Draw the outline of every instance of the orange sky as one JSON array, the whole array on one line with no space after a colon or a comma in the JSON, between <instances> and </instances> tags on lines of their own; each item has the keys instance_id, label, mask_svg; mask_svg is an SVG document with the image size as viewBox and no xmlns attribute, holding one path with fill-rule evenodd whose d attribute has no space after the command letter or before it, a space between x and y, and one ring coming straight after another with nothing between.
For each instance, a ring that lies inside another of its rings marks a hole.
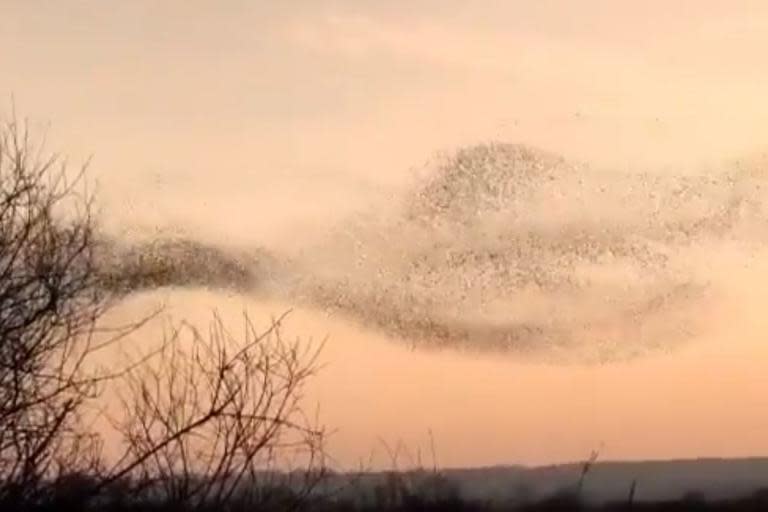
<instances>
[{"instance_id":1,"label":"orange sky","mask_svg":"<svg viewBox=\"0 0 768 512\"><path fill-rule=\"evenodd\" d=\"M284 245L321 236L334 220L379 202L405 184L410 171L439 150L490 139L531 143L603 166L670 171L763 152L768 131L768 67L762 64L768 43L768 3L761 1L614 2L610 1L466 2L453 1L219 2L128 2L19 0L0 3L0 93L8 99L0 111L8 112L12 94L18 111L42 128L50 122L49 145L79 159L93 153L105 225L112 230L176 227L222 243ZM629 363L586 368L544 365L500 357L413 353L378 336L311 312L298 312L294 321L298 332L331 335L327 355L330 364L319 380L318 399L329 426L339 429L336 448L342 461L365 458L380 437L426 447L428 428L433 429L441 464L537 463L581 458L604 442L606 458L767 454L764 369L768 353L762 347L764 294L751 288L767 274L755 268L740 278L726 279L732 295L712 313L712 326L702 338L674 351ZM170 297L180 314L199 315L203 305L238 310L245 300L188 292ZM280 306L246 303L259 312Z\"/></svg>"},{"instance_id":2,"label":"orange sky","mask_svg":"<svg viewBox=\"0 0 768 512\"><path fill-rule=\"evenodd\" d=\"M390 460L382 441L393 447L400 442L411 452L402 452L399 464L406 465L417 459L420 449L423 462L431 466L430 431L434 438L439 466L510 464L543 464L584 459L593 449L599 449L603 459L650 459L768 455L768 442L762 434L768 424L768 397L763 391L768 383L768 348L765 344L767 288L753 285L768 280L768 265L758 264L738 270L733 266L718 300L700 311L705 317L695 338L629 361L600 364L554 363L545 357L459 353L449 350L434 352L413 351L405 345L316 311L294 310L286 321L283 335L317 342L328 336L321 360L324 366L308 392L306 404L334 433L330 439L330 451L342 467L366 466L389 467ZM214 306L236 326L244 309L257 321L268 322L271 317L292 307L284 303L260 303L246 297L195 291L167 291L133 300L120 313L139 317L146 306L162 299L173 319L190 318L204 326ZM159 329L151 327L132 339L139 343L160 338Z\"/></svg>"}]
</instances>

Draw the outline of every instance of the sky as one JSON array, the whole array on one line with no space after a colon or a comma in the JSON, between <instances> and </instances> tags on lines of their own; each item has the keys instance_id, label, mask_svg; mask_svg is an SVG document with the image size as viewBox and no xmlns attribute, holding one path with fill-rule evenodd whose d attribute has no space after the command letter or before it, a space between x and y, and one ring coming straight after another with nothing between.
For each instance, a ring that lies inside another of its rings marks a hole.
<instances>
[{"instance_id":1,"label":"sky","mask_svg":"<svg viewBox=\"0 0 768 512\"><path fill-rule=\"evenodd\" d=\"M0 54L5 111L13 94L19 111L50 130L51 143L77 160L92 154L111 220L157 226L156 207L169 223L188 224L211 235L243 234L229 219L243 217L257 200L277 218L251 225L255 237L272 236L282 221L300 224L309 217L336 216L361 205L369 192L396 185L437 151L486 140L525 142L594 162L623 167L695 165L763 150L768 108L763 92L768 70L759 63L768 38L768 8L761 2L552 2L408 2L407 8L399 2L120 2L5 2L0 5ZM311 185L326 201L291 200L294 189ZM190 195L204 204L190 209ZM280 204L293 201L291 212Z\"/></svg>"},{"instance_id":2,"label":"sky","mask_svg":"<svg viewBox=\"0 0 768 512\"><path fill-rule=\"evenodd\" d=\"M321 237L337 220L386 201L407 186L414 171L439 152L490 140L531 144L609 169L681 171L764 154L768 129L768 68L762 63L768 43L768 4L760 1L511 1L507 2L413 1L134 1L130 2L1 0L0 11L0 114L15 109L48 137L48 147L69 155L74 165L92 155L91 176L97 181L104 228L119 233L178 229L220 244L290 246ZM564 368L450 354L414 354L376 334L302 311L295 329L329 334L330 369L320 380L318 399L338 433L340 457L347 462L366 455L379 436L421 443L432 428L446 464L539 463L577 459L604 442L609 458L767 454L768 442L754 435L768 424L758 392L765 383L758 370L767 357L760 350L758 297L736 302L748 328L737 344L717 329L694 350L661 355L623 367ZM181 312L198 315L201 303L267 309L278 305L252 304L250 299L183 293L172 298ZM732 424L717 423L728 401ZM750 278L732 286L742 298ZM362 403L353 414L346 404Z\"/></svg>"}]
</instances>

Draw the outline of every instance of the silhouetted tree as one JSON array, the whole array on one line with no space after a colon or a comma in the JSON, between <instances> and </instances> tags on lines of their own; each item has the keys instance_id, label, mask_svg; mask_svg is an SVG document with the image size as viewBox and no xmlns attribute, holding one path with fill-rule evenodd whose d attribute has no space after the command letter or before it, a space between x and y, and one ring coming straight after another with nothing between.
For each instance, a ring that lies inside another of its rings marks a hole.
<instances>
[{"instance_id":1,"label":"silhouetted tree","mask_svg":"<svg viewBox=\"0 0 768 512\"><path fill-rule=\"evenodd\" d=\"M40 499L47 481L62 474L86 469L94 463L94 438L79 427L78 420L83 403L96 395L101 376L85 369L85 362L92 353L100 348L95 342L96 322L109 307L109 300L97 284L94 250L95 221L92 212L92 198L87 192L82 178L85 167L75 174L69 174L64 161L56 155L44 155L44 146L32 144L28 130L14 118L0 126L0 503L22 504Z\"/></svg>"},{"instance_id":2,"label":"silhouetted tree","mask_svg":"<svg viewBox=\"0 0 768 512\"><path fill-rule=\"evenodd\" d=\"M322 474L322 431L304 416L300 406L304 382L314 373L317 353L298 341L285 342L280 335L280 319L260 334L246 316L244 338L236 339L216 317L207 336L187 324L174 328L160 349L110 371L100 370L92 356L139 328L148 317L122 327L108 329L101 326L103 316L118 298L105 281L93 204L84 179L85 166L71 174L64 159L33 142L26 125L14 118L0 125L0 510L24 510L45 508L81 510L96 503L122 503L129 493L129 501L174 504L188 508L231 506L232 500L263 499L279 459L289 453L300 455L302 481L288 482L295 506ZM104 456L102 434L83 420L99 407L106 385L122 390L123 416L110 418L123 438L125 450L116 460Z\"/></svg>"},{"instance_id":3,"label":"silhouetted tree","mask_svg":"<svg viewBox=\"0 0 768 512\"><path fill-rule=\"evenodd\" d=\"M280 332L280 318L264 332L259 332L246 314L242 339L230 334L219 317L215 317L206 335L187 323L173 331L157 356L127 372L121 410L131 412L115 422L125 441L125 452L103 481L103 485L128 476L140 485L134 496L149 501L167 501L186 510L217 508L236 500L254 505L275 500L272 492L282 487L293 489L293 498L298 499L311 490L324 473L322 445L324 431L305 415L301 405L303 386L316 370L317 349L297 341L285 341ZM301 463L302 472L277 473L291 463Z\"/></svg>"}]
</instances>

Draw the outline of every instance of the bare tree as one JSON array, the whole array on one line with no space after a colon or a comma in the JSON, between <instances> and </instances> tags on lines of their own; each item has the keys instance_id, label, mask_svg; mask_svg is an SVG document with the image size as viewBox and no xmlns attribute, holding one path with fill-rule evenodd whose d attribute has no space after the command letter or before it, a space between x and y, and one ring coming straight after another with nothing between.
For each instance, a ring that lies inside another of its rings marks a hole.
<instances>
[{"instance_id":1,"label":"bare tree","mask_svg":"<svg viewBox=\"0 0 768 512\"><path fill-rule=\"evenodd\" d=\"M73 456L83 454L83 443L94 441L77 427L77 421L82 404L97 393L98 375L84 371L84 364L90 353L98 348L94 343L96 322L109 306L109 300L98 287L94 255L95 222L92 213L92 198L85 188L83 178L84 167L73 175L68 173L66 163L56 155L44 156L44 144L34 145L26 127L13 120L0 125L0 502L23 502L37 498L43 481L62 469L56 465L65 456L72 470ZM93 462L80 460L76 466Z\"/></svg>"},{"instance_id":2,"label":"bare tree","mask_svg":"<svg viewBox=\"0 0 768 512\"><path fill-rule=\"evenodd\" d=\"M102 371L93 361L94 354L139 328L151 315L126 326L108 329L101 326L103 316L120 296L105 280L93 199L84 182L85 166L71 174L64 159L46 153L44 145L34 143L25 124L13 119L0 125L0 509L25 510L65 498L79 508L108 499L118 489L131 492L131 500L162 499L188 507L219 506L264 488L255 484L276 467L277 459L288 453L301 453L305 479L299 490L306 492L322 470L322 431L305 417L300 406L304 384L315 370L317 353L298 341L286 343L279 334L280 320L260 334L246 316L245 335L241 341L228 333L219 317L205 336L188 324L175 328L159 350L132 361L123 361L118 371ZM125 442L125 452L114 461L105 456L102 435L83 420L98 408L107 384L123 390L124 410L131 412L115 423Z\"/></svg>"},{"instance_id":3,"label":"bare tree","mask_svg":"<svg viewBox=\"0 0 768 512\"><path fill-rule=\"evenodd\" d=\"M282 317L261 333L245 314L243 335L240 339L229 332L219 316L215 316L207 335L186 322L172 331L158 356L128 372L122 392L122 410L131 412L114 422L125 442L125 450L101 485L128 477L139 486L131 492L145 500L167 502L188 509L214 509L233 502L263 505L275 488L286 484L292 487L291 497L297 499L311 490L324 473L323 430L305 414L302 403L304 385L317 369L318 347L296 341L284 341L279 328ZM276 475L284 476L291 461L297 461L303 469L301 482L276 481Z\"/></svg>"}]
</instances>

